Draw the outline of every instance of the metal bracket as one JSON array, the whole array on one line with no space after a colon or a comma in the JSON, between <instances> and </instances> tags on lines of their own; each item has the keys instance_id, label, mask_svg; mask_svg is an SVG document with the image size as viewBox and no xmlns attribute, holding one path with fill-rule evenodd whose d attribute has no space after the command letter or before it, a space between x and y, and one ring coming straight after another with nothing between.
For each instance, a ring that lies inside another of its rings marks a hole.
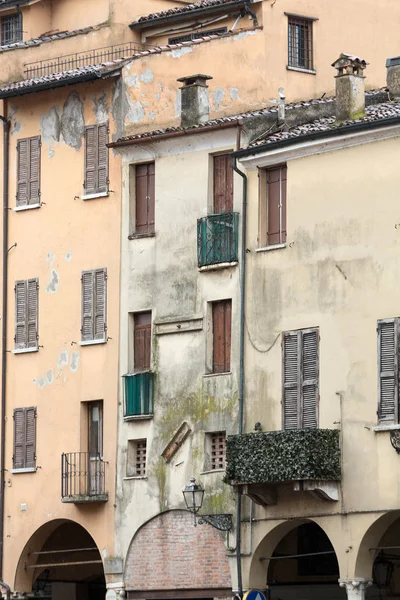
<instances>
[{"instance_id":1,"label":"metal bracket","mask_svg":"<svg viewBox=\"0 0 400 600\"><path fill-rule=\"evenodd\" d=\"M231 531L233 527L232 514L203 514L199 516L198 523L199 525L206 524L210 525L215 528L221 531Z\"/></svg>"},{"instance_id":2,"label":"metal bracket","mask_svg":"<svg viewBox=\"0 0 400 600\"><path fill-rule=\"evenodd\" d=\"M400 453L400 430L395 430L390 432L390 440L393 447L399 455Z\"/></svg>"}]
</instances>

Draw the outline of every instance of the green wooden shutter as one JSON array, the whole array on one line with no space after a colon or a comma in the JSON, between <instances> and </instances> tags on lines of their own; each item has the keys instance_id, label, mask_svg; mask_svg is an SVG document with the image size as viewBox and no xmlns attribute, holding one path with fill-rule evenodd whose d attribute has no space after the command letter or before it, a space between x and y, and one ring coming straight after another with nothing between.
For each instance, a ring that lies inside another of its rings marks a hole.
<instances>
[{"instance_id":1,"label":"green wooden shutter","mask_svg":"<svg viewBox=\"0 0 400 600\"><path fill-rule=\"evenodd\" d=\"M95 300L94 305L94 339L98 339L102 340L105 339L106 333L106 269L99 269L94 272L94 296Z\"/></svg>"},{"instance_id":2,"label":"green wooden shutter","mask_svg":"<svg viewBox=\"0 0 400 600\"><path fill-rule=\"evenodd\" d=\"M27 347L31 348L33 347L37 347L38 343L38 279L31 279L27 281Z\"/></svg>"},{"instance_id":3,"label":"green wooden shutter","mask_svg":"<svg viewBox=\"0 0 400 600\"><path fill-rule=\"evenodd\" d=\"M13 450L13 469L20 469L24 468L25 464L25 408L18 408L14 410L13 416L14 422Z\"/></svg>"},{"instance_id":4,"label":"green wooden shutter","mask_svg":"<svg viewBox=\"0 0 400 600\"><path fill-rule=\"evenodd\" d=\"M25 408L25 468L36 468L36 407Z\"/></svg>"},{"instance_id":5,"label":"green wooden shutter","mask_svg":"<svg viewBox=\"0 0 400 600\"><path fill-rule=\"evenodd\" d=\"M379 388L379 400L378 413L379 421L385 421L398 422L398 319L392 319L378 322L378 366Z\"/></svg>"},{"instance_id":6,"label":"green wooden shutter","mask_svg":"<svg viewBox=\"0 0 400 600\"><path fill-rule=\"evenodd\" d=\"M28 205L28 176L29 166L28 162L29 150L29 139L20 139L17 144L17 192L16 203L17 207Z\"/></svg>"},{"instance_id":7,"label":"green wooden shutter","mask_svg":"<svg viewBox=\"0 0 400 600\"><path fill-rule=\"evenodd\" d=\"M97 168L97 192L106 192L108 185L108 149L106 145L108 142L108 124L103 124L98 126L97 131L97 157L98 161Z\"/></svg>"},{"instance_id":8,"label":"green wooden shutter","mask_svg":"<svg viewBox=\"0 0 400 600\"><path fill-rule=\"evenodd\" d=\"M300 341L300 332L286 332L283 336L283 429L295 429L299 427L300 395L300 356L301 352Z\"/></svg>"},{"instance_id":9,"label":"green wooden shutter","mask_svg":"<svg viewBox=\"0 0 400 600\"><path fill-rule=\"evenodd\" d=\"M29 185L28 204L38 204L40 201L40 168L41 146L41 140L40 135L36 137L30 138L29 143Z\"/></svg>"},{"instance_id":10,"label":"green wooden shutter","mask_svg":"<svg viewBox=\"0 0 400 600\"><path fill-rule=\"evenodd\" d=\"M14 340L16 349L23 349L27 347L27 281L16 281L15 288L15 336Z\"/></svg>"},{"instance_id":11,"label":"green wooden shutter","mask_svg":"<svg viewBox=\"0 0 400 600\"><path fill-rule=\"evenodd\" d=\"M93 287L94 271L86 271L82 273L82 323L81 327L82 341L86 341L93 340L93 330L94 306Z\"/></svg>"},{"instance_id":12,"label":"green wooden shutter","mask_svg":"<svg viewBox=\"0 0 400 600\"><path fill-rule=\"evenodd\" d=\"M97 126L87 126L85 129L85 177L84 190L86 194L95 193L97 184L97 166L98 162L97 155Z\"/></svg>"},{"instance_id":13,"label":"green wooden shutter","mask_svg":"<svg viewBox=\"0 0 400 600\"><path fill-rule=\"evenodd\" d=\"M316 428L318 422L317 415L319 388L319 335L318 330L303 330L301 333L302 344L301 342L302 354L302 371L301 375L302 383L302 399L301 422L301 427L306 428Z\"/></svg>"}]
</instances>

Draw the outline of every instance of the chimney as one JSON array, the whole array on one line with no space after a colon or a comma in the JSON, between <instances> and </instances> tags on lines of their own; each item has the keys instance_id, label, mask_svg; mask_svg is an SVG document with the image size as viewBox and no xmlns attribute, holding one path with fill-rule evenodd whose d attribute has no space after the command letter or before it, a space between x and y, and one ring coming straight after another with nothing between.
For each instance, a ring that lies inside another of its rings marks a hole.
<instances>
[{"instance_id":1,"label":"chimney","mask_svg":"<svg viewBox=\"0 0 400 600\"><path fill-rule=\"evenodd\" d=\"M210 106L209 105L207 81L213 78L203 74L197 74L191 76L183 77L177 80L182 83L181 92L181 126L185 128L201 124L209 121Z\"/></svg>"},{"instance_id":2,"label":"chimney","mask_svg":"<svg viewBox=\"0 0 400 600\"><path fill-rule=\"evenodd\" d=\"M364 77L363 72L368 63L359 57L342 53L340 57L331 65L338 70L336 77L336 117L337 121L345 121L360 118L365 115L365 94Z\"/></svg>"},{"instance_id":3,"label":"chimney","mask_svg":"<svg viewBox=\"0 0 400 600\"><path fill-rule=\"evenodd\" d=\"M393 58L389 58L386 60L387 74L387 85L389 93L389 99L391 100L400 101L400 57L395 57Z\"/></svg>"}]
</instances>

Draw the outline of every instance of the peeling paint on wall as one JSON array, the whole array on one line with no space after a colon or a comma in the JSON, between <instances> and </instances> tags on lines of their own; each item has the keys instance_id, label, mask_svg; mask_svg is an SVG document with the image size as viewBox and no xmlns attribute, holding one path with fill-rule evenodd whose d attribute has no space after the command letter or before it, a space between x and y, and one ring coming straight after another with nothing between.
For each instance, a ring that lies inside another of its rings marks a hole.
<instances>
[{"instance_id":1,"label":"peeling paint on wall","mask_svg":"<svg viewBox=\"0 0 400 600\"><path fill-rule=\"evenodd\" d=\"M153 71L149 68L147 68L146 71L139 76L139 80L143 82L144 83L149 83L153 82L154 78L154 76Z\"/></svg>"},{"instance_id":2,"label":"peeling paint on wall","mask_svg":"<svg viewBox=\"0 0 400 600\"><path fill-rule=\"evenodd\" d=\"M70 251L65 254L64 258L66 262L71 262L72 258L72 251L71 253Z\"/></svg>"},{"instance_id":3,"label":"peeling paint on wall","mask_svg":"<svg viewBox=\"0 0 400 600\"><path fill-rule=\"evenodd\" d=\"M47 285L45 290L49 293L55 293L58 291L59 283L59 276L57 272L53 269L51 269L51 273L50 280Z\"/></svg>"},{"instance_id":4,"label":"peeling paint on wall","mask_svg":"<svg viewBox=\"0 0 400 600\"><path fill-rule=\"evenodd\" d=\"M131 123L137 123L143 120L145 116L145 111L142 105L139 101L133 103L129 97L128 99L129 104L130 108L129 111L128 118Z\"/></svg>"},{"instance_id":5,"label":"peeling paint on wall","mask_svg":"<svg viewBox=\"0 0 400 600\"><path fill-rule=\"evenodd\" d=\"M212 95L212 98L215 109L217 111L219 110L221 102L223 101L225 94L224 90L220 88L216 88Z\"/></svg>"},{"instance_id":6,"label":"peeling paint on wall","mask_svg":"<svg viewBox=\"0 0 400 600\"><path fill-rule=\"evenodd\" d=\"M156 118L156 114L152 111L150 111L148 115L151 120L154 120Z\"/></svg>"},{"instance_id":7,"label":"peeling paint on wall","mask_svg":"<svg viewBox=\"0 0 400 600\"><path fill-rule=\"evenodd\" d=\"M103 123L108 120L109 107L107 101L107 92L103 92L98 98L94 97L92 99L94 105L94 109L96 116L96 123Z\"/></svg>"},{"instance_id":8,"label":"peeling paint on wall","mask_svg":"<svg viewBox=\"0 0 400 600\"><path fill-rule=\"evenodd\" d=\"M59 368L63 366L68 365L68 351L66 350L64 350L60 353L57 365Z\"/></svg>"},{"instance_id":9,"label":"peeling paint on wall","mask_svg":"<svg viewBox=\"0 0 400 600\"><path fill-rule=\"evenodd\" d=\"M176 98L175 107L175 117L179 117L181 114L182 103L181 90L178 90Z\"/></svg>"},{"instance_id":10,"label":"peeling paint on wall","mask_svg":"<svg viewBox=\"0 0 400 600\"><path fill-rule=\"evenodd\" d=\"M51 385L53 383L54 377L53 370L49 370L46 375L47 381L47 383Z\"/></svg>"},{"instance_id":11,"label":"peeling paint on wall","mask_svg":"<svg viewBox=\"0 0 400 600\"><path fill-rule=\"evenodd\" d=\"M244 39L251 35L256 35L257 33L257 31L251 30L247 30L239 33L231 38L233 40L239 40Z\"/></svg>"},{"instance_id":12,"label":"peeling paint on wall","mask_svg":"<svg viewBox=\"0 0 400 600\"><path fill-rule=\"evenodd\" d=\"M192 52L194 50L190 47L184 47L182 48L173 50L169 53L167 55L171 56L174 58L179 58L187 54Z\"/></svg>"},{"instance_id":13,"label":"peeling paint on wall","mask_svg":"<svg viewBox=\"0 0 400 600\"><path fill-rule=\"evenodd\" d=\"M18 111L18 107L15 105L11 105L9 113L9 119L11 123L11 135L13 135L21 130L22 124L21 122L17 121L15 115L16 115Z\"/></svg>"},{"instance_id":14,"label":"peeling paint on wall","mask_svg":"<svg viewBox=\"0 0 400 600\"><path fill-rule=\"evenodd\" d=\"M51 268L53 265L56 257L57 256L49 251L47 255L46 259L49 264L49 268Z\"/></svg>"},{"instance_id":15,"label":"peeling paint on wall","mask_svg":"<svg viewBox=\"0 0 400 600\"><path fill-rule=\"evenodd\" d=\"M135 74L133 74L126 77L125 78L125 83L127 87L134 87L137 89L141 88L140 87L140 84L138 78L139 77Z\"/></svg>"},{"instance_id":16,"label":"peeling paint on wall","mask_svg":"<svg viewBox=\"0 0 400 600\"><path fill-rule=\"evenodd\" d=\"M232 101L236 101L238 98L239 92L238 88L234 87L229 89L230 96Z\"/></svg>"},{"instance_id":17,"label":"peeling paint on wall","mask_svg":"<svg viewBox=\"0 0 400 600\"><path fill-rule=\"evenodd\" d=\"M71 372L75 372L77 371L79 367L80 353L77 351L76 351L72 353L71 357L70 368Z\"/></svg>"},{"instance_id":18,"label":"peeling paint on wall","mask_svg":"<svg viewBox=\"0 0 400 600\"><path fill-rule=\"evenodd\" d=\"M45 378L43 377L39 377L37 381L38 385L39 388L42 389L45 387L46 383Z\"/></svg>"},{"instance_id":19,"label":"peeling paint on wall","mask_svg":"<svg viewBox=\"0 0 400 600\"><path fill-rule=\"evenodd\" d=\"M60 141L61 130L61 126L59 114L56 105L50 109L48 113L40 117L41 134L44 142L50 144Z\"/></svg>"},{"instance_id":20,"label":"peeling paint on wall","mask_svg":"<svg viewBox=\"0 0 400 600\"><path fill-rule=\"evenodd\" d=\"M82 139L84 135L84 120L83 105L76 91L73 91L69 96L64 105L61 120L61 131L66 144L78 150L82 147Z\"/></svg>"}]
</instances>

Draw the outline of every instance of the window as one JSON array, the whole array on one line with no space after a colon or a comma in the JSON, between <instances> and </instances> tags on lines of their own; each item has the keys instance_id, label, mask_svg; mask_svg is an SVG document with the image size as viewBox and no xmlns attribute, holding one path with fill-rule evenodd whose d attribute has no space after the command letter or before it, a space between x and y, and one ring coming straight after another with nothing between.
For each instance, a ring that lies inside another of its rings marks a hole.
<instances>
[{"instance_id":1,"label":"window","mask_svg":"<svg viewBox=\"0 0 400 600\"><path fill-rule=\"evenodd\" d=\"M103 405L102 401L87 402L88 418L88 451L91 458L102 457L103 453Z\"/></svg>"},{"instance_id":2,"label":"window","mask_svg":"<svg viewBox=\"0 0 400 600\"><path fill-rule=\"evenodd\" d=\"M302 18L288 15L288 66L301 69L309 70L313 70L313 40L312 29L313 19Z\"/></svg>"},{"instance_id":3,"label":"window","mask_svg":"<svg viewBox=\"0 0 400 600\"><path fill-rule=\"evenodd\" d=\"M82 342L97 341L106 341L106 294L107 272L105 268L83 272L81 277L82 285L82 319L81 334Z\"/></svg>"},{"instance_id":4,"label":"window","mask_svg":"<svg viewBox=\"0 0 400 600\"><path fill-rule=\"evenodd\" d=\"M85 127L85 174L84 191L85 195L105 193L108 191L108 149L106 145L108 142L108 123L98 125L93 125Z\"/></svg>"},{"instance_id":5,"label":"window","mask_svg":"<svg viewBox=\"0 0 400 600\"><path fill-rule=\"evenodd\" d=\"M206 433L205 440L205 470L216 470L225 469L226 441L226 431L217 431L219 432Z\"/></svg>"},{"instance_id":6,"label":"window","mask_svg":"<svg viewBox=\"0 0 400 600\"><path fill-rule=\"evenodd\" d=\"M2 17L0 21L1 27L1 45L3 46L11 44L22 41L22 15L20 12L13 14Z\"/></svg>"},{"instance_id":7,"label":"window","mask_svg":"<svg viewBox=\"0 0 400 600\"><path fill-rule=\"evenodd\" d=\"M399 343L400 321L398 317L393 319L383 320L378 322L378 366L379 396L378 417L380 422L388 421L398 423L399 421L399 405L398 390L399 368Z\"/></svg>"},{"instance_id":8,"label":"window","mask_svg":"<svg viewBox=\"0 0 400 600\"><path fill-rule=\"evenodd\" d=\"M37 349L38 345L38 279L23 280L16 281L15 286L15 350Z\"/></svg>"},{"instance_id":9,"label":"window","mask_svg":"<svg viewBox=\"0 0 400 600\"><path fill-rule=\"evenodd\" d=\"M18 140L17 147L17 190L16 203L17 207L32 205L38 205L40 202L40 179L41 139L39 135L35 137L27 138Z\"/></svg>"},{"instance_id":10,"label":"window","mask_svg":"<svg viewBox=\"0 0 400 600\"><path fill-rule=\"evenodd\" d=\"M128 440L127 465L127 477L146 477L146 465L147 443L146 439L139 440Z\"/></svg>"},{"instance_id":11,"label":"window","mask_svg":"<svg viewBox=\"0 0 400 600\"><path fill-rule=\"evenodd\" d=\"M283 429L290 429L315 428L318 426L317 407L319 396L319 329L305 329L304 330L285 332L283 336Z\"/></svg>"},{"instance_id":12,"label":"window","mask_svg":"<svg viewBox=\"0 0 400 600\"><path fill-rule=\"evenodd\" d=\"M262 200L260 208L260 241L262 246L272 246L286 243L287 236L286 229L287 181L287 167L284 165L265 170L262 174L261 181L261 189L266 191L265 199Z\"/></svg>"},{"instance_id":13,"label":"window","mask_svg":"<svg viewBox=\"0 0 400 600\"><path fill-rule=\"evenodd\" d=\"M223 155L217 155L213 157L213 214L219 214L228 213L233 211L233 175L232 158L228 153Z\"/></svg>"},{"instance_id":14,"label":"window","mask_svg":"<svg viewBox=\"0 0 400 600\"><path fill-rule=\"evenodd\" d=\"M154 234L155 224L155 162L130 166L130 193L131 215L131 228L135 235L141 235L145 236Z\"/></svg>"},{"instance_id":15,"label":"window","mask_svg":"<svg viewBox=\"0 0 400 600\"><path fill-rule=\"evenodd\" d=\"M151 311L147 312L139 313L134 314L134 371L137 372L150 370L151 356Z\"/></svg>"},{"instance_id":16,"label":"window","mask_svg":"<svg viewBox=\"0 0 400 600\"><path fill-rule=\"evenodd\" d=\"M225 373L230 371L231 339L231 299L212 303L212 338L213 342L212 363L212 373Z\"/></svg>"},{"instance_id":17,"label":"window","mask_svg":"<svg viewBox=\"0 0 400 600\"><path fill-rule=\"evenodd\" d=\"M28 408L20 408L14 409L13 417L14 421L13 452L13 469L36 469L36 407L30 407Z\"/></svg>"},{"instance_id":18,"label":"window","mask_svg":"<svg viewBox=\"0 0 400 600\"><path fill-rule=\"evenodd\" d=\"M227 27L218 28L209 30L203 30L186 34L181 36L173 37L168 39L168 44L176 44L180 43L194 40L199 39L205 36L214 35L222 35L227 33Z\"/></svg>"}]
</instances>

